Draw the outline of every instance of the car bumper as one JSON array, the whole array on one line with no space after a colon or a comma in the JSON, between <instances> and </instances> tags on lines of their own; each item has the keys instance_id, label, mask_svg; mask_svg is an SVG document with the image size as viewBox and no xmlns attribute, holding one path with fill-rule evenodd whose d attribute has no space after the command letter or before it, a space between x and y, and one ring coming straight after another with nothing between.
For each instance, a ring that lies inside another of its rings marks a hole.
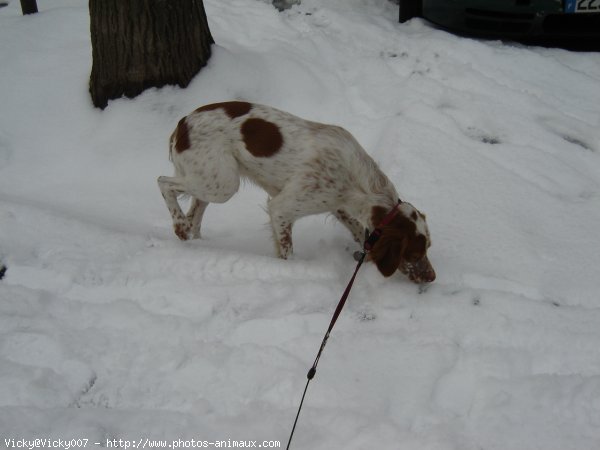
<instances>
[{"instance_id":1,"label":"car bumper","mask_svg":"<svg viewBox=\"0 0 600 450\"><path fill-rule=\"evenodd\" d=\"M565 37L600 38L600 13L564 13L563 0L423 0L423 17L439 26L464 33L487 36L516 37Z\"/></svg>"}]
</instances>

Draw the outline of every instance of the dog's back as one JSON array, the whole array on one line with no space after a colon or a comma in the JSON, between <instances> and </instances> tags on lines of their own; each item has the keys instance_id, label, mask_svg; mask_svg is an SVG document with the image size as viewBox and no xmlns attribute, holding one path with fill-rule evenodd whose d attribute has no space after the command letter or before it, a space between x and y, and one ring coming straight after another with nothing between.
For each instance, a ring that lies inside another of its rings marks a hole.
<instances>
[{"instance_id":1,"label":"dog's back","mask_svg":"<svg viewBox=\"0 0 600 450\"><path fill-rule=\"evenodd\" d=\"M340 127L308 121L283 111L268 106L239 102L224 102L205 106L196 110L180 121L172 137L171 146L171 155L178 173L188 176L195 172L204 179L207 173L213 178L230 180L235 170L229 167L230 177L223 173L223 167L233 165L229 154L238 162L236 174L249 178L273 196L280 192L295 174L302 173L305 177L305 189L316 191L347 179L356 177L357 172L366 172L358 181L367 187L372 180L374 163L349 132ZM386 180L378 179L379 184L387 184Z\"/></svg>"}]
</instances>

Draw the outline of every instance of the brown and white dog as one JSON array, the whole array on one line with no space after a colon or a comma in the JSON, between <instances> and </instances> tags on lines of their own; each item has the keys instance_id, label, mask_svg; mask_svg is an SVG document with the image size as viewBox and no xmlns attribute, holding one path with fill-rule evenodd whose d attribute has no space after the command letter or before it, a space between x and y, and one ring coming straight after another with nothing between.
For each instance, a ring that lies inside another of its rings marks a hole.
<instances>
[{"instance_id":1,"label":"brown and white dog","mask_svg":"<svg viewBox=\"0 0 600 450\"><path fill-rule=\"evenodd\" d=\"M340 127L308 121L268 106L235 101L204 105L180 120L170 139L170 157L175 167L175 177L158 177L158 184L173 219L174 232L181 239L199 238L201 220L208 203L224 203L238 191L241 177L245 177L263 188L269 194L268 207L277 254L285 260L292 254L292 227L297 218L329 211L348 228L357 242L364 241L365 229L374 230L390 210L398 205L398 194L390 181L349 132ZM369 253L369 257L385 277L399 270L418 283L434 281L435 273L427 257L430 238L425 216L409 203L401 202L392 221L382 228L382 235ZM183 213L177 199L181 193L193 197L188 215Z\"/></svg>"}]
</instances>

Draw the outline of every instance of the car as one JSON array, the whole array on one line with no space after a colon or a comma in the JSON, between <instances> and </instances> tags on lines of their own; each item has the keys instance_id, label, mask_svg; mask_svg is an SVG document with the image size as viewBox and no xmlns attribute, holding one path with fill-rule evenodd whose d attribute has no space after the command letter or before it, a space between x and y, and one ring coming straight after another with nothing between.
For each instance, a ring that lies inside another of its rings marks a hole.
<instances>
[{"instance_id":1,"label":"car","mask_svg":"<svg viewBox=\"0 0 600 450\"><path fill-rule=\"evenodd\" d=\"M399 0L400 10L400 22L404 22L414 17L422 17L443 28L462 33L493 37L523 38L532 37L565 37L600 38L600 0Z\"/></svg>"}]
</instances>

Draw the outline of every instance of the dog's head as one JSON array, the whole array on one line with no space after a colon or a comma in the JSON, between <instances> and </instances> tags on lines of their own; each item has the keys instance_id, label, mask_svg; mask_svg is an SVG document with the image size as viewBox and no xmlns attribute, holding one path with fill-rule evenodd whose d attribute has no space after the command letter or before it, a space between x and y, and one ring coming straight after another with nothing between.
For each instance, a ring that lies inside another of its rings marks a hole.
<instances>
[{"instance_id":1,"label":"dog's head","mask_svg":"<svg viewBox=\"0 0 600 450\"><path fill-rule=\"evenodd\" d=\"M369 256L384 276L389 277L397 270L407 275L412 282L419 283L433 282L436 276L435 272L427 257L427 251L431 244L430 236L426 221L426 217L409 203L403 202L398 205L398 212L388 224L381 227L382 234L371 250ZM377 206L372 209L372 223L380 224L388 212L385 208Z\"/></svg>"}]
</instances>

